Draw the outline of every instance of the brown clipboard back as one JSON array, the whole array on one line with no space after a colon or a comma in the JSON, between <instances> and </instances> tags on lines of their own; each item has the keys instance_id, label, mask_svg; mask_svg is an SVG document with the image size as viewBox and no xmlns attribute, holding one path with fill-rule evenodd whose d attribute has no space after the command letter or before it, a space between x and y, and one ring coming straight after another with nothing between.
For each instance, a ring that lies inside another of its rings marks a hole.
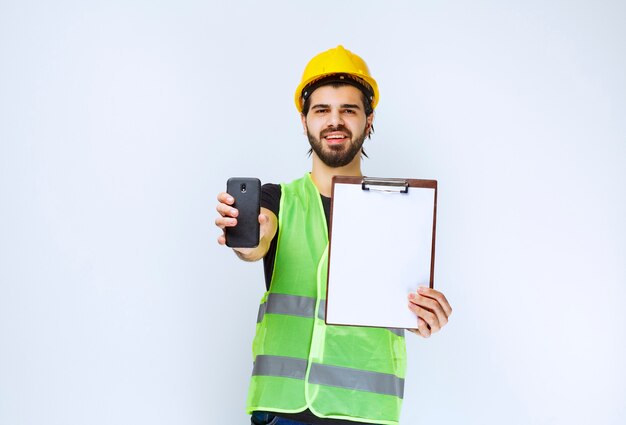
<instances>
[{"instance_id":1,"label":"brown clipboard back","mask_svg":"<svg viewBox=\"0 0 626 425\"><path fill-rule=\"evenodd\" d=\"M372 191L395 192L400 196L411 196L411 188L416 188L433 189L432 234L432 238L430 244L430 256L429 287L434 288L435 247L436 233L437 193L437 181L433 180L404 178L383 178L360 176L334 176L332 180L331 203L331 210L329 228L329 249L328 256L329 260L327 276L327 296L325 320L327 324L334 325L371 326L379 327L379 325L352 323L341 323L332 320L329 314L329 306L332 302L331 280L333 253L333 230L335 223L335 203L336 187L341 184L354 185L359 185L362 191ZM382 327L398 327L404 328L408 326L390 326L381 324ZM406 306L408 300L405 299L401 301ZM351 247L351 249L360 249L363 247ZM409 326L417 328L417 321L415 321L415 326Z\"/></svg>"}]
</instances>

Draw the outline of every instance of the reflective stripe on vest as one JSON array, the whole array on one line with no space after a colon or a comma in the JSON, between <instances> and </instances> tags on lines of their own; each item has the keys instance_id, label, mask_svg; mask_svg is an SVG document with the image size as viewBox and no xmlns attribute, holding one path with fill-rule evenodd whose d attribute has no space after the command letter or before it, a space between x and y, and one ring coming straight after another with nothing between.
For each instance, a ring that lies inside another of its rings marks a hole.
<instances>
[{"instance_id":1,"label":"reflective stripe on vest","mask_svg":"<svg viewBox=\"0 0 626 425\"><path fill-rule=\"evenodd\" d=\"M311 297L307 297L283 294L269 293L266 302L262 303L259 308L257 319L257 323L261 322L265 314L280 314L297 316L311 318L314 316L316 299ZM326 300L320 300L320 305L318 313L318 318L325 321ZM398 336L404 336L404 329L386 328L388 330Z\"/></svg>"},{"instance_id":2,"label":"reflective stripe on vest","mask_svg":"<svg viewBox=\"0 0 626 425\"><path fill-rule=\"evenodd\" d=\"M354 369L350 368L312 363L309 378L310 383L390 395L402 397L404 386L404 379L396 377L395 375ZM254 364L253 376L275 376L299 379L304 379L306 374L307 360L280 356L258 355Z\"/></svg>"}]
</instances>

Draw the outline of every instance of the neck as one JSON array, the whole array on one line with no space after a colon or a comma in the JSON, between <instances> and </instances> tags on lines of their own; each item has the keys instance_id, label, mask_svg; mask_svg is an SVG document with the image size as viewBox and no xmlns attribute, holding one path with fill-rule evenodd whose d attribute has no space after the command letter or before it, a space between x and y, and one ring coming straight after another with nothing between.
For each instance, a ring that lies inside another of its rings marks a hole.
<instances>
[{"instance_id":1,"label":"neck","mask_svg":"<svg viewBox=\"0 0 626 425\"><path fill-rule=\"evenodd\" d=\"M311 176L314 183L321 195L328 197L331 197L332 179L333 176L362 176L361 167L361 158L360 153L356 155L354 159L348 164L342 167L330 167L323 163L313 151L312 156L312 167Z\"/></svg>"}]
</instances>

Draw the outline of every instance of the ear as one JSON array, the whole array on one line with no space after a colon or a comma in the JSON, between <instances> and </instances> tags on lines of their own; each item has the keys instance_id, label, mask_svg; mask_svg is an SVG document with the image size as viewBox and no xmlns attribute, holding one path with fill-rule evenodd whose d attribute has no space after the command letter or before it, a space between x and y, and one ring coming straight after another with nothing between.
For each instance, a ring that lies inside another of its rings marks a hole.
<instances>
[{"instance_id":1,"label":"ear","mask_svg":"<svg viewBox=\"0 0 626 425\"><path fill-rule=\"evenodd\" d=\"M305 134L306 134L308 129L307 130L306 117L302 112L300 115L301 117L301 121L303 128Z\"/></svg>"},{"instance_id":2,"label":"ear","mask_svg":"<svg viewBox=\"0 0 626 425\"><path fill-rule=\"evenodd\" d=\"M366 133L365 135L367 138L370 134L373 122L374 116L374 112L373 112L367 117L366 122Z\"/></svg>"}]
</instances>

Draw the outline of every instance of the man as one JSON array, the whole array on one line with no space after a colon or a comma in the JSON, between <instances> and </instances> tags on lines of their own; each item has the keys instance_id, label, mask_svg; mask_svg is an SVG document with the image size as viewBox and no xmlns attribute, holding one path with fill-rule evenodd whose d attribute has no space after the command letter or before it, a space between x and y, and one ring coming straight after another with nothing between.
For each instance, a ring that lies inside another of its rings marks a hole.
<instances>
[{"instance_id":1,"label":"man","mask_svg":"<svg viewBox=\"0 0 626 425\"><path fill-rule=\"evenodd\" d=\"M331 181L334 175L361 176L361 157L363 142L372 134L373 112L379 100L378 88L365 63L360 57L339 46L315 56L306 67L301 83L296 90L295 99L311 148L312 170L302 178L288 184L263 186L259 245L255 248L233 249L241 259L248 261L264 260L267 291L261 301L256 334L253 344L254 364L247 406L253 424L317 425L398 424L402 399L406 360L404 333L393 329L325 325L323 317L326 294L327 258ZM407 304L416 316L416 328L410 331L427 338L446 324L452 310L444 295L433 289L422 287L408 296ZM218 199L216 225L221 228L236 226L238 211L232 207L234 200L228 193L220 193ZM225 244L224 234L218 236L218 244Z\"/></svg>"}]
</instances>

